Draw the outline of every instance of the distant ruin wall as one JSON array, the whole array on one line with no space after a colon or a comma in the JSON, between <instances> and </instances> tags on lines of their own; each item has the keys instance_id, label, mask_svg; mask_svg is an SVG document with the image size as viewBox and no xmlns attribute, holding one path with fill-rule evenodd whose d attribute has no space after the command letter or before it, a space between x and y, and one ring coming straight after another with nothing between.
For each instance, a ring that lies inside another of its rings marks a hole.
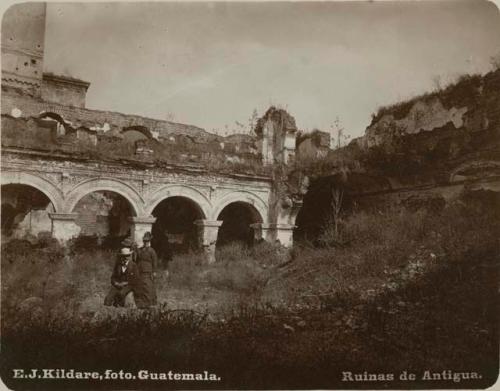
<instances>
[{"instance_id":1,"label":"distant ruin wall","mask_svg":"<svg viewBox=\"0 0 500 391\"><path fill-rule=\"evenodd\" d=\"M446 185L452 183L482 180L490 181L500 177L500 69L481 76L469 76L461 78L457 83L439 91L388 107L381 109L367 128L364 136L353 141L345 150L361 162L364 171L390 179L393 188L405 188L424 185Z\"/></svg>"},{"instance_id":2,"label":"distant ruin wall","mask_svg":"<svg viewBox=\"0 0 500 391\"><path fill-rule=\"evenodd\" d=\"M367 149L378 146L387 151L404 152L404 138L414 136L421 136L421 138L411 138L407 140L416 141L425 140L427 144L420 146L414 145L412 149L417 152L417 146L424 155L426 151L421 147L427 147L427 152L431 152L439 145L439 141L445 139L450 140L450 149L439 151L447 158L455 156L485 147L484 143L493 144L494 148L500 143L497 137L500 127L500 69L481 76L464 76L455 84L448 87L444 90L435 92L387 107L381 108L371 123L367 128L364 136L353 141L363 149ZM479 145L473 141L481 137L481 133L490 131L492 136ZM466 136L467 140L461 141L459 136Z\"/></svg>"}]
</instances>

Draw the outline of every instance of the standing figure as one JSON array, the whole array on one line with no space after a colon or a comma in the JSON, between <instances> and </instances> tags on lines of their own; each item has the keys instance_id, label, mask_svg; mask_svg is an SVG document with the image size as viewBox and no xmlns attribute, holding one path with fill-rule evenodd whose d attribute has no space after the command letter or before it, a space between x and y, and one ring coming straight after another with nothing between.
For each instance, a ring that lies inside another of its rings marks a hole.
<instances>
[{"instance_id":1,"label":"standing figure","mask_svg":"<svg viewBox=\"0 0 500 391\"><path fill-rule=\"evenodd\" d=\"M110 290L105 298L104 303L107 306L118 306L122 307L125 306L126 296L134 292L138 281L139 273L137 266L132 259L132 253L130 249L124 246L121 251L119 257L114 266L111 278L111 286Z\"/></svg>"},{"instance_id":2,"label":"standing figure","mask_svg":"<svg viewBox=\"0 0 500 391\"><path fill-rule=\"evenodd\" d=\"M154 282L154 278L156 274L157 264L157 256L155 251L151 246L151 242L152 236L150 232L145 232L143 239L144 247L139 248L137 252L136 262L138 267L139 275L137 287L134 293L135 301L138 308L147 308L151 306L156 305L157 301L156 291Z\"/></svg>"}]
</instances>

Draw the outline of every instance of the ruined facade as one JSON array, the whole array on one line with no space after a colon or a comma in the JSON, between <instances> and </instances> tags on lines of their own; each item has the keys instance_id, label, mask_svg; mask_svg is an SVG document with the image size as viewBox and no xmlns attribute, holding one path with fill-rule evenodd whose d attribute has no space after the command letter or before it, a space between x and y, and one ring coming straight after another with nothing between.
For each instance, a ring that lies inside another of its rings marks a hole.
<instances>
[{"instance_id":1,"label":"ruined facade","mask_svg":"<svg viewBox=\"0 0 500 391\"><path fill-rule=\"evenodd\" d=\"M218 136L195 126L122 113L87 109L84 102L91 83L74 78L42 72L45 23L45 6L39 2L12 6L4 16L2 30L2 234L17 237L47 233L64 242L79 235L122 236L130 235L139 243L145 231L152 231L158 242L165 241L179 248L202 248L212 262L216 246L236 240L246 243L263 239L292 247L295 229L297 238L308 238L308 234L316 235L329 211L332 189L343 189L347 206L393 202L404 204L432 203L437 205L455 198L465 190L500 191L500 70L481 76L465 78L450 88L390 107L381 109L367 128L364 136L337 150L330 150L329 134L319 131L306 134L300 132L293 117L283 109L272 107L258 120L254 135ZM19 194L31 194L29 200Z\"/></svg>"},{"instance_id":2,"label":"ruined facade","mask_svg":"<svg viewBox=\"0 0 500 391\"><path fill-rule=\"evenodd\" d=\"M303 206L296 221L296 238L316 238L330 206L333 187L344 191L344 209L379 208L391 205L397 205L413 209L423 208L437 210L449 203L464 197L482 197L482 193L491 198L500 199L500 69L495 69L483 75L464 76L445 89L426 94L380 109L373 117L363 136L354 140L347 146L327 153L326 157L303 167L297 172L308 176L310 184L308 191L303 200ZM300 157L300 147L296 150Z\"/></svg>"},{"instance_id":3,"label":"ruined facade","mask_svg":"<svg viewBox=\"0 0 500 391\"><path fill-rule=\"evenodd\" d=\"M298 133L296 140L296 154L301 156L303 158L315 159L322 158L326 157L330 151L331 136L330 133L321 131L317 129L309 133Z\"/></svg>"},{"instance_id":4,"label":"ruined facade","mask_svg":"<svg viewBox=\"0 0 500 391\"><path fill-rule=\"evenodd\" d=\"M18 186L17 195L21 194L24 188L36 189L47 202L42 211L37 208L38 219L44 221L42 229L64 242L79 235L105 236L113 231L117 236L130 235L139 243L146 230L156 232L158 237L174 242L196 243L206 251L208 258L214 261L214 251L221 229L224 240L235 239L231 233L240 230L241 240L253 239L278 240L287 247L292 244L293 221L286 225L276 219L270 203L273 192L272 165L274 152L285 162L293 152L294 143L289 140L295 129L286 129L283 136L268 123L271 140L242 136L221 137L193 126L113 112L90 110L85 107L85 96L90 83L78 79L43 72L43 46L45 26L45 4L24 4L11 7L4 18L2 41L2 54L5 61L2 70L2 189L7 203L16 203L12 186ZM15 219L31 219L36 211L24 208L5 227L4 233L19 225ZM262 145L267 151L263 162ZM41 229L29 232L36 236Z\"/></svg>"}]
</instances>

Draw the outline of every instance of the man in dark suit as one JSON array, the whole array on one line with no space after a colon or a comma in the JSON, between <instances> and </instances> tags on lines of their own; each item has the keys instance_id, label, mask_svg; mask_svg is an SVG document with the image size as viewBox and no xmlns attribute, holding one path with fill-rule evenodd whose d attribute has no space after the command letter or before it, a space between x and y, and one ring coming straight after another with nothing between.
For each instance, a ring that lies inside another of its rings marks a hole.
<instances>
[{"instance_id":1,"label":"man in dark suit","mask_svg":"<svg viewBox=\"0 0 500 391\"><path fill-rule=\"evenodd\" d=\"M121 251L119 257L114 266L111 278L111 287L103 303L108 306L118 306L122 307L125 306L125 297L136 290L139 274L137 266L132 259L132 252L130 248L124 247Z\"/></svg>"}]
</instances>

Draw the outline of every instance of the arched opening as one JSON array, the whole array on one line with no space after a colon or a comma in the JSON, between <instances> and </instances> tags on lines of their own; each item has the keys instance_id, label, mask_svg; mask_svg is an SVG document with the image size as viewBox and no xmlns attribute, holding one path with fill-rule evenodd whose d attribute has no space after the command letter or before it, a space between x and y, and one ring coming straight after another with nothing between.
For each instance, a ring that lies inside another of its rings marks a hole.
<instances>
[{"instance_id":1,"label":"arched opening","mask_svg":"<svg viewBox=\"0 0 500 391\"><path fill-rule=\"evenodd\" d=\"M127 199L121 195L115 192L102 190L89 193L84 196L78 201L73 209L73 213L77 214L75 222L80 228L80 236L87 236L96 237L101 239L106 238L114 242L130 235L131 225L130 217L134 216L134 211Z\"/></svg>"},{"instance_id":2,"label":"arched opening","mask_svg":"<svg viewBox=\"0 0 500 391\"><path fill-rule=\"evenodd\" d=\"M296 218L295 223L296 227L293 234L294 243L307 242L317 245L322 234L330 225L334 225L340 214L345 213L351 206L351 197L352 187L346 182L346 178L339 174L333 176L318 178L311 183L303 199L303 204Z\"/></svg>"},{"instance_id":3,"label":"arched opening","mask_svg":"<svg viewBox=\"0 0 500 391\"><path fill-rule=\"evenodd\" d=\"M254 241L254 230L250 225L257 223L262 223L262 218L255 207L248 203L240 201L236 201L223 208L216 220L223 221L223 222L219 229L217 243L216 242L217 247L221 247L230 243L239 243L245 246L251 246Z\"/></svg>"},{"instance_id":4,"label":"arched opening","mask_svg":"<svg viewBox=\"0 0 500 391\"><path fill-rule=\"evenodd\" d=\"M151 138L150 132L149 131L146 127L138 126L134 126L130 127L127 127L123 129L122 133L124 142L134 144L138 141L141 140L147 140Z\"/></svg>"},{"instance_id":5,"label":"arched opening","mask_svg":"<svg viewBox=\"0 0 500 391\"><path fill-rule=\"evenodd\" d=\"M44 127L55 130L56 137L62 136L66 135L68 128L63 118L59 114L50 112L44 112L39 115L39 122L42 127Z\"/></svg>"},{"instance_id":6,"label":"arched opening","mask_svg":"<svg viewBox=\"0 0 500 391\"><path fill-rule=\"evenodd\" d=\"M152 230L153 237L152 244L159 256L164 262L168 262L171 258L173 254L185 252L198 248L199 244L198 233L197 228L194 222L205 218L202 210L197 203L188 198L180 196L174 196L162 200L153 210L152 215L157 218L153 225Z\"/></svg>"},{"instance_id":7,"label":"arched opening","mask_svg":"<svg viewBox=\"0 0 500 391\"><path fill-rule=\"evenodd\" d=\"M340 217L350 214L356 208L366 208L370 207L369 203L365 205L363 195L378 193L390 190L391 186L387 178L357 173L339 173L334 175L317 178L312 181L303 199L303 204L295 221L296 226L293 236L294 242L298 243L306 241L314 245L320 244L322 235L329 227L334 232Z\"/></svg>"},{"instance_id":8,"label":"arched opening","mask_svg":"<svg viewBox=\"0 0 500 391\"><path fill-rule=\"evenodd\" d=\"M51 220L49 214L54 212L54 206L50 200L43 192L32 186L21 184L7 184L1 186L1 225L2 239L7 240L14 238L20 238L30 236L38 237L42 232L50 234L51 230Z\"/></svg>"}]
</instances>

